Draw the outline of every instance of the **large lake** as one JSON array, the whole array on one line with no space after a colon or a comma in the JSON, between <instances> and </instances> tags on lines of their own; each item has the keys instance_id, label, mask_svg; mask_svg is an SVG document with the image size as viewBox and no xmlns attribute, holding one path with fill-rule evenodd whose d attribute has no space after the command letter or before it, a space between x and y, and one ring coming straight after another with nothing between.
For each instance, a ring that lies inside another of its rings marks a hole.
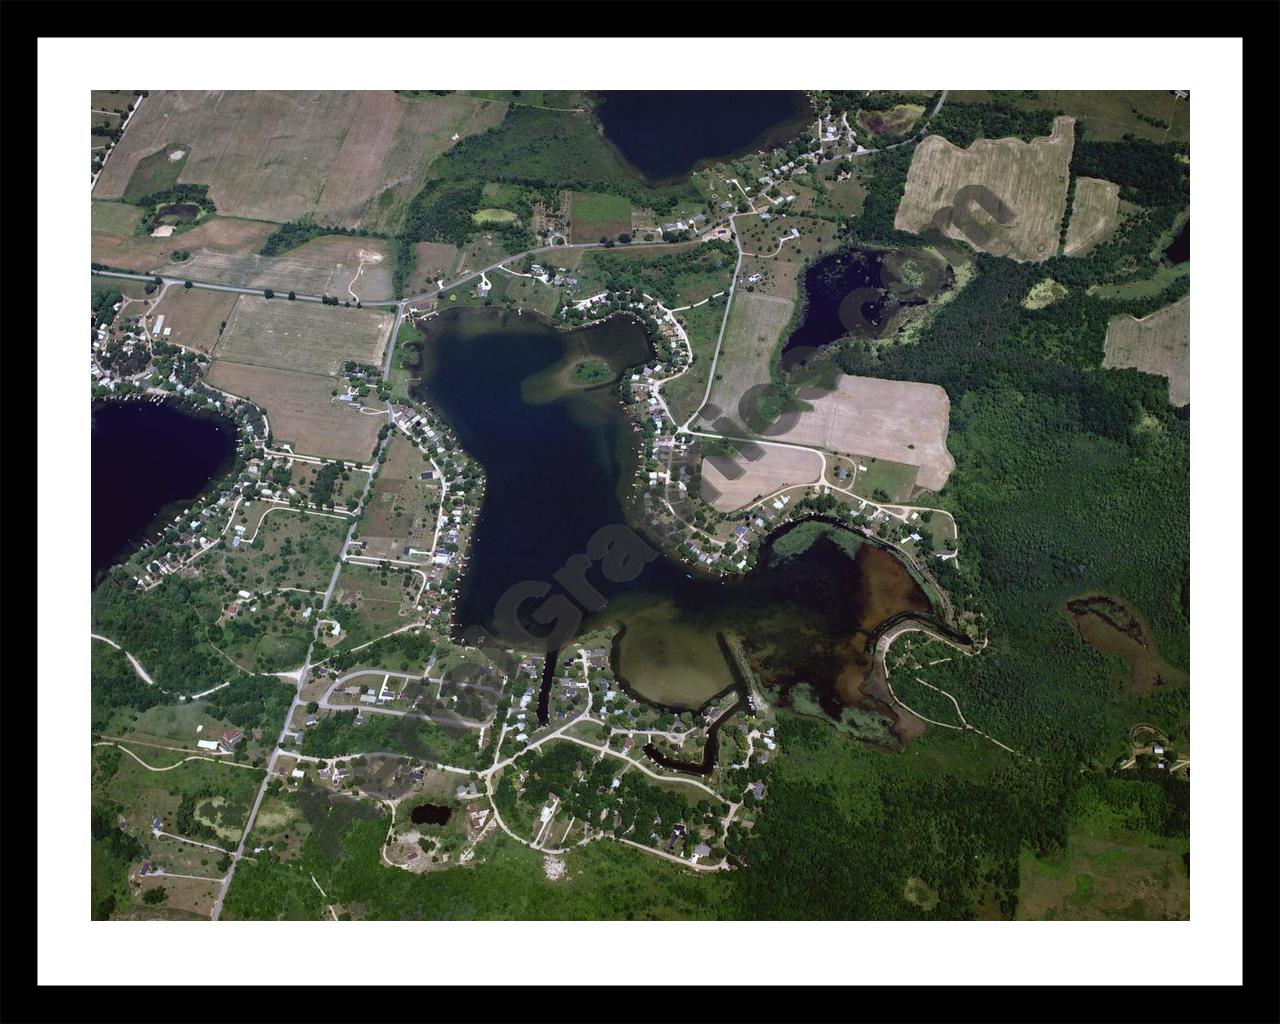
<instances>
[{"instance_id":1,"label":"large lake","mask_svg":"<svg viewBox=\"0 0 1280 1024\"><path fill-rule=\"evenodd\" d=\"M127 553L146 533L168 519L230 468L237 441L233 423L219 418L195 416L169 405L136 400L96 404L91 413L92 573L94 578Z\"/></svg>"},{"instance_id":2,"label":"large lake","mask_svg":"<svg viewBox=\"0 0 1280 1024\"><path fill-rule=\"evenodd\" d=\"M596 114L606 137L628 163L652 183L673 181L686 175L700 164L722 160L789 140L814 118L806 94L796 91L663 91L604 91Z\"/></svg>"},{"instance_id":3,"label":"large lake","mask_svg":"<svg viewBox=\"0 0 1280 1024\"><path fill-rule=\"evenodd\" d=\"M565 593L555 574L588 548L589 539L602 527L629 522L623 506L637 467L639 437L612 384L586 391L566 386L563 368L587 353L606 360L617 372L650 358L644 331L622 316L575 332L560 332L542 320L509 312L453 310L424 325L423 397L444 413L464 445L486 468L487 489L457 610L457 629L501 632L497 609L510 586L526 581L549 583L551 595ZM734 685L734 676L722 650L721 635L740 638L752 668L783 695L804 683L827 713L839 715L844 704L864 701L857 689L868 666L864 643L876 626L896 613L929 611L929 602L904 565L894 556L841 530L781 545L746 579L696 579L663 555L648 562L632 582L611 582L592 564L585 578L608 602L600 612L585 616L584 629L615 621L624 629L613 650L614 667L632 691L650 702L675 707L697 707ZM522 611L536 610L540 602L531 598Z\"/></svg>"}]
</instances>

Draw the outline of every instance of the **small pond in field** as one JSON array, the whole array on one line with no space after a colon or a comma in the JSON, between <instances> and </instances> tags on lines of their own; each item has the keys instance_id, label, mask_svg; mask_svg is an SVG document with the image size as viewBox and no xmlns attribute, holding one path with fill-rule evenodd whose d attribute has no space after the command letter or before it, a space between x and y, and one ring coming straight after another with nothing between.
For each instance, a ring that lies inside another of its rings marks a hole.
<instances>
[{"instance_id":1,"label":"small pond in field","mask_svg":"<svg viewBox=\"0 0 1280 1024\"><path fill-rule=\"evenodd\" d=\"M411 821L416 824L423 824L442 825L447 824L452 815L452 810L448 806L426 803L415 806L411 811Z\"/></svg>"},{"instance_id":2,"label":"small pond in field","mask_svg":"<svg viewBox=\"0 0 1280 1024\"><path fill-rule=\"evenodd\" d=\"M1190 224L1188 220L1171 243L1164 251L1164 255L1175 265L1189 261L1190 241Z\"/></svg>"},{"instance_id":3,"label":"small pond in field","mask_svg":"<svg viewBox=\"0 0 1280 1024\"><path fill-rule=\"evenodd\" d=\"M921 305L951 285L950 269L944 261L924 250L885 251L851 246L818 259L806 268L803 281L804 310L802 318L782 350L782 368L789 371L835 341L848 337L867 339L883 336L899 309Z\"/></svg>"}]
</instances>

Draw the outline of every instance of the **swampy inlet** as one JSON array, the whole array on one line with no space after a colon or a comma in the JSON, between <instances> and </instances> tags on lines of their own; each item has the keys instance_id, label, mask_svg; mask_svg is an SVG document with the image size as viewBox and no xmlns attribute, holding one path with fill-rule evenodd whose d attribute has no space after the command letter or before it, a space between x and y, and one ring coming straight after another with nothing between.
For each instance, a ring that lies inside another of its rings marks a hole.
<instances>
[{"instance_id":1,"label":"swampy inlet","mask_svg":"<svg viewBox=\"0 0 1280 1024\"><path fill-rule=\"evenodd\" d=\"M644 538L643 524L629 518L625 505L635 481L642 438L618 395L617 376L653 356L642 326L623 316L567 333L529 315L483 310L453 310L426 322L417 398L433 404L448 420L462 443L486 468L486 493L455 617L459 633L478 627L497 635L496 615L504 594L523 581L544 582L560 593L555 576L602 527L626 525ZM636 697L674 708L696 708L736 684L719 636L737 638L753 672L785 703L799 702L838 718L847 704L867 704L858 689L871 663L866 641L893 616L931 611L930 600L897 556L834 524L808 521L781 527L770 536L753 572L739 579L692 578L682 565L656 553L630 582L613 582L593 565L586 578L608 603L583 617L582 630L616 622L621 628L613 649L614 670ZM600 360L613 370L614 378L588 387L574 382L570 370L584 359ZM527 617L541 602L530 598L521 609Z\"/></svg>"}]
</instances>

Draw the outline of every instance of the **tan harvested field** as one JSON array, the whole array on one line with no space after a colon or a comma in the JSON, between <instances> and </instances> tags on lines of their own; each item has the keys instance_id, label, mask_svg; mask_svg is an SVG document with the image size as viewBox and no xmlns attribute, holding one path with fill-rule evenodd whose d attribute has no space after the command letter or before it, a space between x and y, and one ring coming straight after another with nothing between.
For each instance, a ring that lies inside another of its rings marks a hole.
<instances>
[{"instance_id":1,"label":"tan harvested field","mask_svg":"<svg viewBox=\"0 0 1280 1024\"><path fill-rule=\"evenodd\" d=\"M178 285L170 285L161 300L151 311L151 325L161 314L165 316L164 329L172 328L172 333L162 337L162 341L208 353L212 351L218 340L220 324L229 318L238 298L236 294L195 288L188 289Z\"/></svg>"},{"instance_id":2,"label":"tan harvested field","mask_svg":"<svg viewBox=\"0 0 1280 1024\"><path fill-rule=\"evenodd\" d=\"M454 133L464 137L499 124L507 104L458 95L406 98L389 91L153 91L139 109L95 186L95 198L121 197L138 162L173 142L188 144L190 153L179 182L208 185L217 209L231 215L275 221L294 221L309 213L323 225L395 227L405 207L424 181L431 161L451 146Z\"/></svg>"},{"instance_id":3,"label":"tan harvested field","mask_svg":"<svg viewBox=\"0 0 1280 1024\"><path fill-rule=\"evenodd\" d=\"M1110 236L1118 224L1119 216L1119 185L1105 180L1080 176L1076 182L1071 214L1063 251L1064 255L1082 255Z\"/></svg>"},{"instance_id":4,"label":"tan harvested field","mask_svg":"<svg viewBox=\"0 0 1280 1024\"><path fill-rule=\"evenodd\" d=\"M379 429L386 421L383 417L364 415L331 396L337 382L332 378L316 374L256 366L215 358L206 377L213 387L253 401L265 410L274 441L289 444L296 453L368 463L375 446Z\"/></svg>"},{"instance_id":5,"label":"tan harvested field","mask_svg":"<svg viewBox=\"0 0 1280 1024\"><path fill-rule=\"evenodd\" d=\"M334 376L348 359L367 365L380 365L388 335L395 318L391 311L328 306L317 302L290 301L280 296L270 300L256 295L241 295L236 304L221 338L213 353L215 359Z\"/></svg>"},{"instance_id":6,"label":"tan harvested field","mask_svg":"<svg viewBox=\"0 0 1280 1024\"><path fill-rule=\"evenodd\" d=\"M800 387L798 396L814 407L798 414L793 427L770 437L784 442L814 446L845 454L863 455L916 466L916 486L936 492L942 488L956 464L946 447L949 419L949 397L938 385L854 376L842 376L835 392Z\"/></svg>"},{"instance_id":7,"label":"tan harvested field","mask_svg":"<svg viewBox=\"0 0 1280 1024\"><path fill-rule=\"evenodd\" d=\"M1056 117L1051 135L1026 143L1016 139L979 140L963 150L940 136L928 136L917 145L909 170L904 195L895 217L896 229L917 233L934 226L953 239L967 241L979 250L1024 261L1042 261L1057 253L1068 185L1068 168L1074 144L1073 117Z\"/></svg>"},{"instance_id":8,"label":"tan harvested field","mask_svg":"<svg viewBox=\"0 0 1280 1024\"><path fill-rule=\"evenodd\" d=\"M702 496L719 511L730 512L749 504L756 498L768 495L786 486L817 482L822 472L823 457L818 453L809 450L760 445L763 456L750 462L740 454L725 458L703 459L701 468Z\"/></svg>"},{"instance_id":9,"label":"tan harvested field","mask_svg":"<svg viewBox=\"0 0 1280 1024\"><path fill-rule=\"evenodd\" d=\"M94 262L138 272L151 272L169 261L173 251L184 250L195 253L204 249L234 253L256 253L275 228L269 223L224 217L214 217L185 232L165 238L138 236L119 230L99 230L96 224L91 232L91 258ZM124 211L115 210L111 216L123 224ZM186 270L176 270L175 275L186 276ZM193 261L188 261L179 266L190 267ZM113 155L107 166L116 159Z\"/></svg>"},{"instance_id":10,"label":"tan harvested field","mask_svg":"<svg viewBox=\"0 0 1280 1024\"><path fill-rule=\"evenodd\" d=\"M391 298L392 261L389 243L376 239L329 236L316 239L277 257L202 249L194 250L191 258L180 263L168 262L158 267L157 272L165 276L181 276L204 282L247 288L271 288L281 296L291 290L304 295L332 295L343 301L354 301L349 290L354 284L354 293L361 301L374 302Z\"/></svg>"},{"instance_id":11,"label":"tan harvested field","mask_svg":"<svg viewBox=\"0 0 1280 1024\"><path fill-rule=\"evenodd\" d=\"M1170 404L1183 407L1189 403L1189 365L1190 295L1140 320L1127 315L1117 317L1110 322L1105 342L1103 366L1107 368L1134 368L1166 377L1168 381Z\"/></svg>"},{"instance_id":12,"label":"tan harvested field","mask_svg":"<svg viewBox=\"0 0 1280 1024\"><path fill-rule=\"evenodd\" d=\"M710 400L722 413L738 421L742 419L738 411L740 399L751 387L770 382L769 366L771 357L791 316L795 303L789 299L757 292L751 293L739 288L735 293L726 326ZM701 421L706 426L707 419L705 410Z\"/></svg>"}]
</instances>

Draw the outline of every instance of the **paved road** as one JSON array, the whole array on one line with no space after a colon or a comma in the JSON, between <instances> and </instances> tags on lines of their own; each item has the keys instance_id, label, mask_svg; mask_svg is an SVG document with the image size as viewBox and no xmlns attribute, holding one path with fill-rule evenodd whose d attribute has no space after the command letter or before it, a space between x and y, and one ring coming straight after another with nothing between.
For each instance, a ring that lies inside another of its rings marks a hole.
<instances>
[{"instance_id":1,"label":"paved road","mask_svg":"<svg viewBox=\"0 0 1280 1024\"><path fill-rule=\"evenodd\" d=\"M116 142L106 153L100 163L97 171L91 176L91 194L101 173L107 161L123 139L123 135L128 124L137 112L146 97L139 94L134 101L132 110L128 111L121 123L121 133Z\"/></svg>"},{"instance_id":2,"label":"paved road","mask_svg":"<svg viewBox=\"0 0 1280 1024\"><path fill-rule=\"evenodd\" d=\"M226 895L247 841L282 749L281 745L287 736L294 736L289 727L298 708L305 705L300 696L307 680L315 647L321 627L319 620L327 610L343 563L343 557L358 524L358 519L353 517L321 606L303 665L298 672L295 696L287 712L280 732L266 768L263 781L259 788L239 842L232 856L232 863L222 882L211 916L214 921L219 919ZM364 508L379 465L377 457L385 448L392 434L390 430L380 443L372 462L358 506ZM395 343L394 333L388 343L388 360ZM391 410L388 406L387 417L391 423Z\"/></svg>"},{"instance_id":3,"label":"paved road","mask_svg":"<svg viewBox=\"0 0 1280 1024\"><path fill-rule=\"evenodd\" d=\"M379 300L361 303L362 308L375 308L396 307L397 315L384 361L384 376L389 374L396 333L402 320L406 307L421 300L435 297L484 274L496 271L504 264L522 259L526 256L549 252L576 249L607 248L604 243L595 242L569 245L553 245L538 247L506 257L488 266L471 271L436 289L402 299ZM239 294L264 295L264 289L234 286L180 277L109 270L94 270L95 276L119 279L150 281L159 276L165 285L183 284L190 279L194 288ZM633 243L624 247L627 251L655 247L669 247L683 243L654 242L650 243ZM299 294L295 293L295 301L310 302L322 302L321 296ZM273 289L276 298L289 302L280 289Z\"/></svg>"}]
</instances>

